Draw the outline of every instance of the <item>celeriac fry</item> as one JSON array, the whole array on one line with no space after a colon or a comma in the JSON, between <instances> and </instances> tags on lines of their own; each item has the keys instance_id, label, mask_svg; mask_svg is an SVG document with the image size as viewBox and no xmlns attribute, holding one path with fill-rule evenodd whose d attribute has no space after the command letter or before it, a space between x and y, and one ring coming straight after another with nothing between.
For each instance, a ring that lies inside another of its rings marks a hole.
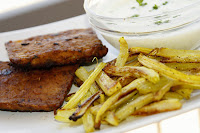
<instances>
[{"instance_id":1,"label":"celeriac fry","mask_svg":"<svg viewBox=\"0 0 200 133\"><path fill-rule=\"evenodd\" d=\"M100 104L100 101L96 100L97 101L94 101L93 105L95 106Z\"/></svg>"},{"instance_id":2,"label":"celeriac fry","mask_svg":"<svg viewBox=\"0 0 200 133\"><path fill-rule=\"evenodd\" d=\"M138 66L139 67L140 66L144 66L138 61L137 63L132 66Z\"/></svg>"},{"instance_id":3,"label":"celeriac fry","mask_svg":"<svg viewBox=\"0 0 200 133\"><path fill-rule=\"evenodd\" d=\"M182 106L181 102L177 99L171 99L169 100L164 100L152 103L149 105L147 105L145 106L133 113L133 115L149 115L163 112L175 110L180 109Z\"/></svg>"},{"instance_id":4,"label":"celeriac fry","mask_svg":"<svg viewBox=\"0 0 200 133\"><path fill-rule=\"evenodd\" d=\"M107 121L103 120L100 122L105 125L109 125L109 123Z\"/></svg>"},{"instance_id":5,"label":"celeriac fry","mask_svg":"<svg viewBox=\"0 0 200 133\"><path fill-rule=\"evenodd\" d=\"M116 102L108 109L112 110L115 109L120 106L124 104L130 100L135 99L139 96L138 93L138 91L134 91L129 94L121 98Z\"/></svg>"},{"instance_id":6,"label":"celeriac fry","mask_svg":"<svg viewBox=\"0 0 200 133\"><path fill-rule=\"evenodd\" d=\"M177 70L184 71L194 69L198 69L200 72L200 63L165 63L165 65L172 68Z\"/></svg>"},{"instance_id":7,"label":"celeriac fry","mask_svg":"<svg viewBox=\"0 0 200 133\"><path fill-rule=\"evenodd\" d=\"M84 67L80 67L76 70L75 74L78 78L84 82L87 80L90 74L89 73ZM94 94L99 90L97 85L95 84L97 83L93 83L91 86L90 90L92 94Z\"/></svg>"},{"instance_id":8,"label":"celeriac fry","mask_svg":"<svg viewBox=\"0 0 200 133\"><path fill-rule=\"evenodd\" d=\"M87 70L83 67L82 66L80 67L76 70L75 74L78 78L84 82L89 76L89 74Z\"/></svg>"},{"instance_id":9,"label":"celeriac fry","mask_svg":"<svg viewBox=\"0 0 200 133\"><path fill-rule=\"evenodd\" d=\"M153 101L153 93L151 93L144 95L140 96L134 100L127 104L122 107L116 111L115 115L118 119L118 123L119 122L125 119L132 114L137 110L150 103Z\"/></svg>"},{"instance_id":10,"label":"celeriac fry","mask_svg":"<svg viewBox=\"0 0 200 133\"><path fill-rule=\"evenodd\" d=\"M58 121L70 123L80 123L83 121L79 120L75 122L70 120L69 117L77 110L74 108L72 109L59 109L57 110L57 114L55 115L55 119Z\"/></svg>"},{"instance_id":11,"label":"celeriac fry","mask_svg":"<svg viewBox=\"0 0 200 133\"><path fill-rule=\"evenodd\" d=\"M135 89L138 85L139 84L143 83L146 80L143 78L139 78L141 79L137 79L132 82L131 83L120 90L107 99L104 104L103 104L98 112L96 117L95 120L95 129L100 129L101 119L101 118L103 115L111 106L112 105L121 97L124 97L122 96L126 95Z\"/></svg>"},{"instance_id":12,"label":"celeriac fry","mask_svg":"<svg viewBox=\"0 0 200 133\"><path fill-rule=\"evenodd\" d=\"M138 62L138 60L136 58L134 61L126 63L125 66L133 66L137 64ZM137 56L138 56L138 55L137 54Z\"/></svg>"},{"instance_id":13,"label":"celeriac fry","mask_svg":"<svg viewBox=\"0 0 200 133\"><path fill-rule=\"evenodd\" d=\"M189 63L196 63L194 62L199 63L200 61L200 51L198 50L179 50L175 49L163 48L155 48L151 53L150 55L161 56L159 57L164 57L162 61L163 62L172 62Z\"/></svg>"},{"instance_id":14,"label":"celeriac fry","mask_svg":"<svg viewBox=\"0 0 200 133\"><path fill-rule=\"evenodd\" d=\"M70 120L77 121L77 119L81 118L85 113L87 110L91 105L94 101L100 97L100 94L102 94L102 91L98 91L98 92L87 99L84 103L79 106L78 107L74 113L69 117Z\"/></svg>"},{"instance_id":15,"label":"celeriac fry","mask_svg":"<svg viewBox=\"0 0 200 133\"><path fill-rule=\"evenodd\" d=\"M80 104L83 104L88 98L92 96L92 94L89 90L82 99L81 98Z\"/></svg>"},{"instance_id":16,"label":"celeriac fry","mask_svg":"<svg viewBox=\"0 0 200 133\"><path fill-rule=\"evenodd\" d=\"M127 85L132 82L132 81L136 79L135 77L127 76L125 77L120 77L117 79L118 83L119 81L122 87L123 87Z\"/></svg>"},{"instance_id":17,"label":"celeriac fry","mask_svg":"<svg viewBox=\"0 0 200 133\"><path fill-rule=\"evenodd\" d=\"M90 75L87 80L83 83L79 89L66 105L64 105L63 109L68 109L76 107L77 105L81 100L87 92L91 86L95 81L95 80L98 75L102 70L105 67L106 63L101 62Z\"/></svg>"},{"instance_id":18,"label":"celeriac fry","mask_svg":"<svg viewBox=\"0 0 200 133\"><path fill-rule=\"evenodd\" d=\"M100 103L104 103L105 101L105 95L104 94L100 94Z\"/></svg>"},{"instance_id":19,"label":"celeriac fry","mask_svg":"<svg viewBox=\"0 0 200 133\"><path fill-rule=\"evenodd\" d=\"M119 123L116 116L115 115L114 111L107 111L105 119L108 123L114 126L117 126Z\"/></svg>"},{"instance_id":20,"label":"celeriac fry","mask_svg":"<svg viewBox=\"0 0 200 133\"><path fill-rule=\"evenodd\" d=\"M188 70L180 71L188 75L195 75L200 76L200 69L192 69Z\"/></svg>"},{"instance_id":21,"label":"celeriac fry","mask_svg":"<svg viewBox=\"0 0 200 133\"><path fill-rule=\"evenodd\" d=\"M153 49L141 47L133 47L129 49L129 51L130 55L143 53L144 54L149 54Z\"/></svg>"},{"instance_id":22,"label":"celeriac fry","mask_svg":"<svg viewBox=\"0 0 200 133\"><path fill-rule=\"evenodd\" d=\"M95 129L100 129L101 119L103 118L101 118L105 112L109 109L109 107L113 104L119 99L121 92L120 90L119 92L118 92L114 94L105 101L105 102L98 111L95 119Z\"/></svg>"},{"instance_id":23,"label":"celeriac fry","mask_svg":"<svg viewBox=\"0 0 200 133\"><path fill-rule=\"evenodd\" d=\"M123 87L121 85L118 81L115 81L109 77L106 73L102 71L97 77L96 80L97 83L107 96L110 96Z\"/></svg>"},{"instance_id":24,"label":"celeriac fry","mask_svg":"<svg viewBox=\"0 0 200 133\"><path fill-rule=\"evenodd\" d=\"M137 60L138 54L135 54L131 55L130 52L128 58L126 62L134 61Z\"/></svg>"},{"instance_id":25,"label":"celeriac fry","mask_svg":"<svg viewBox=\"0 0 200 133\"><path fill-rule=\"evenodd\" d=\"M120 52L118 56L116 61L115 66L121 67L124 66L129 56L128 47L128 45L125 39L123 38L125 37L121 37L119 41L120 43Z\"/></svg>"},{"instance_id":26,"label":"celeriac fry","mask_svg":"<svg viewBox=\"0 0 200 133\"><path fill-rule=\"evenodd\" d=\"M108 65L104 68L104 71L110 75L115 76L127 76L138 77L136 78L142 77L147 79L151 82L153 83L157 83L160 80L159 75L158 73L151 69L149 69L145 67L140 67L128 66L120 67Z\"/></svg>"},{"instance_id":27,"label":"celeriac fry","mask_svg":"<svg viewBox=\"0 0 200 133\"><path fill-rule=\"evenodd\" d=\"M166 76L170 78L178 81L179 82L190 84L197 86L200 86L200 76L194 75L187 75L174 69L167 66L162 63L161 63L154 59L151 59L147 57L144 55L140 54L138 57L139 62L145 66L154 70L160 73L161 74Z\"/></svg>"},{"instance_id":28,"label":"celeriac fry","mask_svg":"<svg viewBox=\"0 0 200 133\"><path fill-rule=\"evenodd\" d=\"M98 111L99 111L103 104L97 104L99 105L92 106L90 109L90 110L93 115L97 115Z\"/></svg>"},{"instance_id":29,"label":"celeriac fry","mask_svg":"<svg viewBox=\"0 0 200 133\"><path fill-rule=\"evenodd\" d=\"M137 90L139 91L139 94L145 94L153 92L157 92L158 91L163 87L167 84L166 83L170 81L171 80L163 76L162 77L161 75L160 80L159 82L155 84L150 82L146 80L145 83L141 84L137 86Z\"/></svg>"},{"instance_id":30,"label":"celeriac fry","mask_svg":"<svg viewBox=\"0 0 200 133\"><path fill-rule=\"evenodd\" d=\"M182 100L183 98L184 97L179 94L175 92L168 92L166 93L165 94L162 99L165 100L173 99L177 99Z\"/></svg>"},{"instance_id":31,"label":"celeriac fry","mask_svg":"<svg viewBox=\"0 0 200 133\"><path fill-rule=\"evenodd\" d=\"M109 110L113 110L129 101L130 100L136 99L139 95L138 96L138 91L134 90L134 91L129 94L128 94L125 96L121 98L116 102L112 105L111 106L109 109ZM97 115L98 112L102 106L102 104L98 104L100 105L96 105L90 108L91 111L93 115Z\"/></svg>"},{"instance_id":32,"label":"celeriac fry","mask_svg":"<svg viewBox=\"0 0 200 133\"><path fill-rule=\"evenodd\" d=\"M167 82L162 88L159 88L161 89L154 94L154 99L152 100L157 101L161 100L165 93L168 92L173 84L173 81L171 81Z\"/></svg>"},{"instance_id":33,"label":"celeriac fry","mask_svg":"<svg viewBox=\"0 0 200 133\"><path fill-rule=\"evenodd\" d=\"M86 133L93 132L95 131L94 126L94 117L91 113L89 109L85 112L85 113L82 118L83 125L86 132Z\"/></svg>"},{"instance_id":34,"label":"celeriac fry","mask_svg":"<svg viewBox=\"0 0 200 133\"><path fill-rule=\"evenodd\" d=\"M190 99L190 96L193 91L193 89L187 88L181 88L181 85L180 88L173 88L174 91L182 96L184 97L182 98L189 99ZM175 87L177 87L176 85Z\"/></svg>"},{"instance_id":35,"label":"celeriac fry","mask_svg":"<svg viewBox=\"0 0 200 133\"><path fill-rule=\"evenodd\" d=\"M200 89L200 86L196 86L185 84L180 84L178 83L172 87L171 90L174 91L177 89L181 89L179 88L184 89Z\"/></svg>"},{"instance_id":36,"label":"celeriac fry","mask_svg":"<svg viewBox=\"0 0 200 133\"><path fill-rule=\"evenodd\" d=\"M76 93L72 93L68 94L65 98L65 101L68 102L75 94Z\"/></svg>"}]
</instances>

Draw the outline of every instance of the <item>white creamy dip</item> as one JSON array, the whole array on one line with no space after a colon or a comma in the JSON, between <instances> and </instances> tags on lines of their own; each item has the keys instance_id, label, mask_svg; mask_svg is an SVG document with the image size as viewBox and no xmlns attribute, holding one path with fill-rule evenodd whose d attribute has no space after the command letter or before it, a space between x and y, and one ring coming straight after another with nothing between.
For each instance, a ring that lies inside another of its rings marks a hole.
<instances>
[{"instance_id":1,"label":"white creamy dip","mask_svg":"<svg viewBox=\"0 0 200 133\"><path fill-rule=\"evenodd\" d=\"M178 9L182 8L195 2L197 2L197 0L144 0L141 5L135 0L102 0L95 5L91 6L91 9L95 11L96 14L103 16L117 18L123 18L139 16L140 17L149 16L153 15L160 14Z\"/></svg>"},{"instance_id":2,"label":"white creamy dip","mask_svg":"<svg viewBox=\"0 0 200 133\"><path fill-rule=\"evenodd\" d=\"M147 47L151 48L160 47L165 47L179 49L195 49L200 43L200 0L143 0L143 2L139 4L136 0L87 0L90 1L88 7L94 14L90 15L86 9L91 23L95 29L100 32L107 41L114 46L119 49L119 41L118 41L121 36L124 36L128 43L130 47Z\"/></svg>"}]
</instances>

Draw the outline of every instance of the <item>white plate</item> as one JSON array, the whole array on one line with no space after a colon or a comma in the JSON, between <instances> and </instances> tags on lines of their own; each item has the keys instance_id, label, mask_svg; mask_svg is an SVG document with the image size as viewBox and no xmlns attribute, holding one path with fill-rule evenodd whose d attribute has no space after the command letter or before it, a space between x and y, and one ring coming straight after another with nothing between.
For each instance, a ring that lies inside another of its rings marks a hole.
<instances>
[{"instance_id":1,"label":"white plate","mask_svg":"<svg viewBox=\"0 0 200 133\"><path fill-rule=\"evenodd\" d=\"M35 112L31 113L27 112L16 112L0 111L0 132L7 133L42 133L46 132L51 133L67 133L80 132L84 132L83 126L76 126L70 127L65 124L55 121L53 112ZM0 33L0 61L8 61L8 57L4 45L4 43L10 40L15 40L24 39L28 37L50 33L53 33L70 29L81 28L85 28L89 27L87 19L85 15L80 16L65 20L49 24L31 28L15 31L3 33ZM97 132L108 133L112 133L123 132L131 130L151 123L157 122L163 119L174 116L193 109L200 107L200 94L197 90L192 96L190 100L186 101L183 105L182 109L175 111L164 113L162 113L150 116L137 118L137 119L133 118L129 118L129 119L123 122L117 127L105 126L101 126L101 130ZM103 58L103 61L106 62L111 60L117 56L118 51L110 45L100 36L99 36L105 45L109 48L109 52L106 57ZM73 92L75 88L73 86L72 90Z\"/></svg>"}]
</instances>

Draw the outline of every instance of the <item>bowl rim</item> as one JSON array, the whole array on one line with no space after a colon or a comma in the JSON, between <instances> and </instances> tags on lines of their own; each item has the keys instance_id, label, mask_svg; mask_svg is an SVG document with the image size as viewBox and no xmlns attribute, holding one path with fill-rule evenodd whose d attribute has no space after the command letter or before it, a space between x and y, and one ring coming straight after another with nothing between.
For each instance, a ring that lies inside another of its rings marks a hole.
<instances>
[{"instance_id":1,"label":"bowl rim","mask_svg":"<svg viewBox=\"0 0 200 133\"><path fill-rule=\"evenodd\" d=\"M92 13L92 16L100 19L113 20L123 20L130 19L128 20L132 19L137 20L142 19L146 19L154 17L155 18L159 16L163 16L165 14L173 14L177 12L184 11L190 9L195 7L193 6L197 6L200 5L200 0L199 0L196 2L181 8L170 11L164 12L166 13L161 13L154 15L145 16L141 17L140 16L135 18L136 17L132 18L134 17L123 17L119 18L121 17L117 18L113 17L109 17L101 15L96 14L95 12L88 7L88 2L92 0L84 0L84 8L87 14L88 11L91 15Z\"/></svg>"}]
</instances>

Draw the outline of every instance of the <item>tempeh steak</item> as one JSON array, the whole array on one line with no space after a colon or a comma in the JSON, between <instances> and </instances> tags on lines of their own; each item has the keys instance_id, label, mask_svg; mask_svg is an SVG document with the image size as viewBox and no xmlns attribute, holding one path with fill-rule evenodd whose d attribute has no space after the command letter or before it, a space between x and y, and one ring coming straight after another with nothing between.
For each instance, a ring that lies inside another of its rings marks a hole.
<instances>
[{"instance_id":1,"label":"tempeh steak","mask_svg":"<svg viewBox=\"0 0 200 133\"><path fill-rule=\"evenodd\" d=\"M56 109L60 107L63 103L64 99L66 95L69 91L71 87L73 81L74 73L78 66L78 65L65 66L61 67L56 67L47 69L33 70L24 70L7 65L10 62L0 62L0 110L19 111L51 111Z\"/></svg>"},{"instance_id":2,"label":"tempeh steak","mask_svg":"<svg viewBox=\"0 0 200 133\"><path fill-rule=\"evenodd\" d=\"M74 30L70 30L63 32L62 32L55 34L42 35L23 40L13 41L9 41L9 42L5 44L6 48L7 49L9 58L13 65L21 67L44 68L52 66L64 65L69 64L76 64L87 63L91 62L94 57L100 58L106 55L108 51L108 50L97 37L95 33L90 29L76 29Z\"/></svg>"}]
</instances>

